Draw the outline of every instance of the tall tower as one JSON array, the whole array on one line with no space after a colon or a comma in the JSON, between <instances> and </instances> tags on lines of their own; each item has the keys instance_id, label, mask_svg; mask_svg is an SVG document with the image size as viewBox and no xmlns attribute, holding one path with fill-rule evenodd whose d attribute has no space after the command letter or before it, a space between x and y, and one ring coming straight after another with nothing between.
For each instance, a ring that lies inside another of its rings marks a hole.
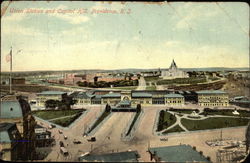
<instances>
[{"instance_id":1,"label":"tall tower","mask_svg":"<svg viewBox=\"0 0 250 163\"><path fill-rule=\"evenodd\" d=\"M169 69L172 70L177 70L177 66L174 60L174 58L171 64Z\"/></svg>"}]
</instances>

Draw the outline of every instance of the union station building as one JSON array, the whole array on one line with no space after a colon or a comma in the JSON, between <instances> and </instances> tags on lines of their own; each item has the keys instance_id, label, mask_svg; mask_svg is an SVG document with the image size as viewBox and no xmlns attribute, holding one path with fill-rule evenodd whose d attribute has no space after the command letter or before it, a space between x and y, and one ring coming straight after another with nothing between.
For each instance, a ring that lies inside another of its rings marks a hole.
<instances>
[{"instance_id":1,"label":"union station building","mask_svg":"<svg viewBox=\"0 0 250 163\"><path fill-rule=\"evenodd\" d=\"M80 92L75 92L69 95L78 102L74 105L80 106L88 104L110 104L108 105L114 106L118 104L119 102L124 101L130 101L131 105L132 106L136 106L137 104L141 104L141 106L161 105L174 106L180 106L184 105L185 101L185 97L182 95L174 92L166 91L149 91L145 90L141 91L137 90L127 91L112 91L98 90L94 90L96 91Z\"/></svg>"}]
</instances>

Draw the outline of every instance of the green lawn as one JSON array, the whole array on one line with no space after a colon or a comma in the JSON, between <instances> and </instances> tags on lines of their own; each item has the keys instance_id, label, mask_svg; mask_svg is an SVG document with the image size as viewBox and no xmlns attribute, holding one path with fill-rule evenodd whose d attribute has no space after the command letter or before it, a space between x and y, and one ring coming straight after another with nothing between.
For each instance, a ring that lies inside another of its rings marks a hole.
<instances>
[{"instance_id":1,"label":"green lawn","mask_svg":"<svg viewBox=\"0 0 250 163\"><path fill-rule=\"evenodd\" d=\"M176 125L176 126L168 130L163 132L162 134L166 134L176 132L180 132L185 131L178 125Z\"/></svg>"},{"instance_id":2,"label":"green lawn","mask_svg":"<svg viewBox=\"0 0 250 163\"><path fill-rule=\"evenodd\" d=\"M147 85L146 90L156 90L156 86L154 85L150 85L152 86L148 86Z\"/></svg>"},{"instance_id":3,"label":"green lawn","mask_svg":"<svg viewBox=\"0 0 250 163\"><path fill-rule=\"evenodd\" d=\"M151 76L149 77L144 77L144 78L146 82L157 81L160 79L158 76Z\"/></svg>"},{"instance_id":4,"label":"green lawn","mask_svg":"<svg viewBox=\"0 0 250 163\"><path fill-rule=\"evenodd\" d=\"M110 112L108 112L104 111L103 113L97 120L88 132L89 133L93 130L95 129L93 128L96 128L108 115L112 113Z\"/></svg>"},{"instance_id":5,"label":"green lawn","mask_svg":"<svg viewBox=\"0 0 250 163\"><path fill-rule=\"evenodd\" d=\"M213 117L203 120L195 120L181 119L181 123L189 130L193 131L194 130L200 130L211 129L224 128L229 127L244 126L248 124L249 120L245 118L233 118L217 117Z\"/></svg>"},{"instance_id":6,"label":"green lawn","mask_svg":"<svg viewBox=\"0 0 250 163\"><path fill-rule=\"evenodd\" d=\"M78 113L82 113L87 110L83 109L78 109L76 110L47 110L35 111L31 113L36 116L45 120L47 120L61 117L73 115Z\"/></svg>"},{"instance_id":7,"label":"green lawn","mask_svg":"<svg viewBox=\"0 0 250 163\"><path fill-rule=\"evenodd\" d=\"M158 80L157 83L157 85L174 84L193 84L202 83L206 82L206 78L197 78L191 77L193 78L184 78L168 79Z\"/></svg>"},{"instance_id":8,"label":"green lawn","mask_svg":"<svg viewBox=\"0 0 250 163\"><path fill-rule=\"evenodd\" d=\"M175 109L169 109L169 111L175 112L181 114L190 114L194 111L198 112L197 111L196 109L177 109L173 108Z\"/></svg>"},{"instance_id":9,"label":"green lawn","mask_svg":"<svg viewBox=\"0 0 250 163\"><path fill-rule=\"evenodd\" d=\"M77 115L71 117L67 117L63 118L50 121L51 122L52 122L58 125L65 127L67 127L78 118L81 114L77 114Z\"/></svg>"},{"instance_id":10,"label":"green lawn","mask_svg":"<svg viewBox=\"0 0 250 163\"><path fill-rule=\"evenodd\" d=\"M126 87L114 87L111 89L116 89L129 90L134 90L138 87L136 86L130 86Z\"/></svg>"},{"instance_id":11,"label":"green lawn","mask_svg":"<svg viewBox=\"0 0 250 163\"><path fill-rule=\"evenodd\" d=\"M246 117L250 117L250 111L242 110L237 110L238 113L239 111L240 115L234 115L232 112L235 110L208 110L210 111L205 111L200 114L203 115L224 115L231 116L235 116L240 117L238 116Z\"/></svg>"},{"instance_id":12,"label":"green lawn","mask_svg":"<svg viewBox=\"0 0 250 163\"><path fill-rule=\"evenodd\" d=\"M160 112L158 124L157 129L157 131L160 131L169 127L175 123L176 121L176 117L170 113L166 111L162 111L164 112L164 114L160 114L162 113Z\"/></svg>"}]
</instances>

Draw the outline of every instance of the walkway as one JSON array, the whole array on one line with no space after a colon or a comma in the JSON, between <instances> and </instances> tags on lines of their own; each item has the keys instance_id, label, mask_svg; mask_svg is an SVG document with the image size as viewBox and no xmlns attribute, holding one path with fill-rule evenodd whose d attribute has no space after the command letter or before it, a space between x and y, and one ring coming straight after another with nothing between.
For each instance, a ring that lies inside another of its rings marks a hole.
<instances>
[{"instance_id":1,"label":"walkway","mask_svg":"<svg viewBox=\"0 0 250 163\"><path fill-rule=\"evenodd\" d=\"M200 120L204 120L210 118L220 117L231 118L242 118L240 117L235 116L221 115L211 115L203 116L205 115L201 115L199 114L203 112L200 109L198 114L199 118L193 118L189 117L193 115L189 114L184 114L183 116L179 116L177 112L169 111L168 112L174 115L175 115L176 119L176 122L172 125L165 129L159 132L162 133L173 128L178 125L186 132L186 131L190 131L184 126L183 125L181 122L181 119L185 118L183 119L195 120L199 121ZM250 117L243 117L249 119L250 119Z\"/></svg>"},{"instance_id":2,"label":"walkway","mask_svg":"<svg viewBox=\"0 0 250 163\"><path fill-rule=\"evenodd\" d=\"M146 90L146 82L144 78L145 77L140 77L139 82L139 84L136 90Z\"/></svg>"}]
</instances>

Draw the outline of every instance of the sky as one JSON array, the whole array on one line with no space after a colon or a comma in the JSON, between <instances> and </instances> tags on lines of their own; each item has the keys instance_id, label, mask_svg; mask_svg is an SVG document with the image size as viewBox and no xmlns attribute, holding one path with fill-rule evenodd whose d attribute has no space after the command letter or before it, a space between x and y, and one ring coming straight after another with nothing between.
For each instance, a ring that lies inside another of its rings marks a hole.
<instances>
[{"instance_id":1,"label":"sky","mask_svg":"<svg viewBox=\"0 0 250 163\"><path fill-rule=\"evenodd\" d=\"M8 55L12 46L13 62L13 71L58 70L97 69L115 69L138 68L144 69L151 68L168 68L174 58L178 67L183 68L224 67L249 67L249 7L247 3L239 2L202 3L194 2L149 3L139 2L128 2L124 3L118 2L98 2L58 1L54 2L42 1L19 1L10 3L6 1L1 4L1 15L8 4L10 4L1 19L1 71L10 71L10 63L6 61L6 55Z\"/></svg>"}]
</instances>

